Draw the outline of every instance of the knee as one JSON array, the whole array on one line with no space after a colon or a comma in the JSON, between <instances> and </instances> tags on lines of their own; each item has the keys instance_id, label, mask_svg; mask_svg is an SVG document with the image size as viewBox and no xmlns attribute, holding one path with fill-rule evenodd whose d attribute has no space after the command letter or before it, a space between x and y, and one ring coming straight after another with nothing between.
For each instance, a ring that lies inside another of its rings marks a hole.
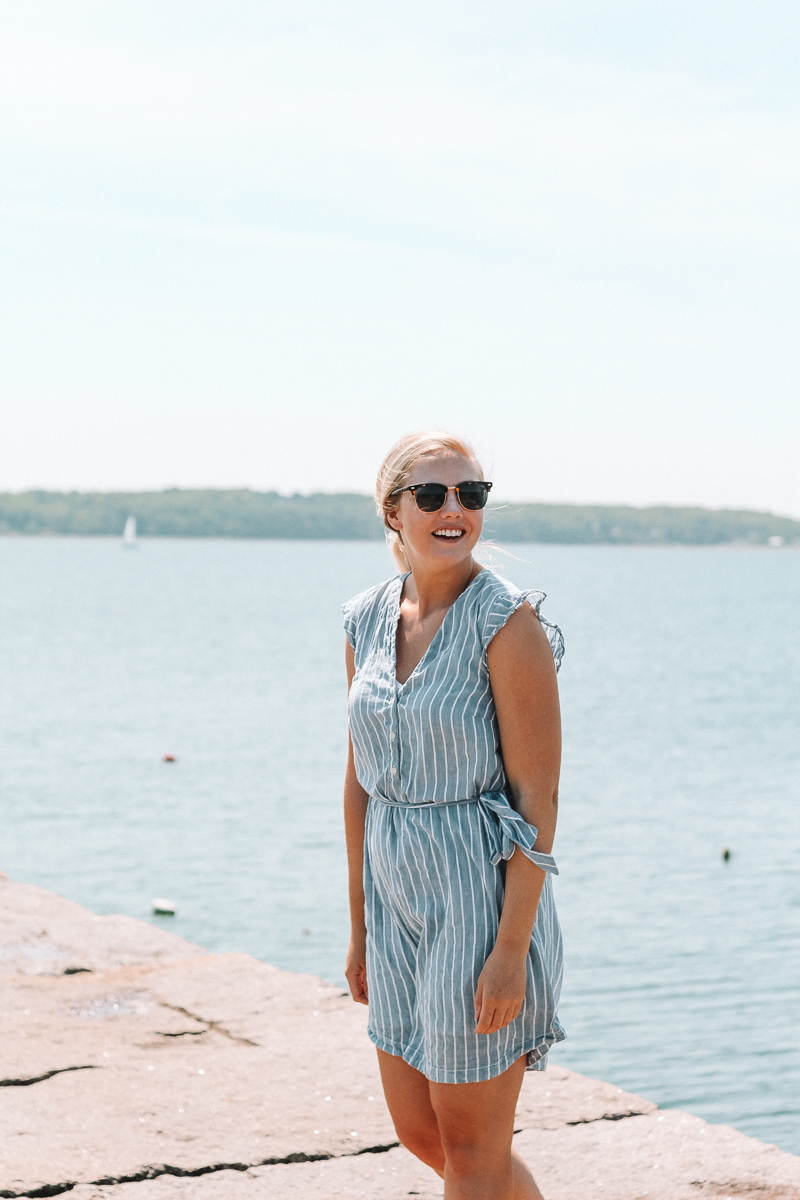
<instances>
[{"instance_id":1,"label":"knee","mask_svg":"<svg viewBox=\"0 0 800 1200\"><path fill-rule=\"evenodd\" d=\"M454 1177L463 1179L488 1174L493 1176L501 1169L510 1155L495 1144L488 1144L484 1138L459 1132L449 1136L443 1135L441 1139L442 1148L448 1171L452 1173Z\"/></svg>"},{"instance_id":2,"label":"knee","mask_svg":"<svg viewBox=\"0 0 800 1200\"><path fill-rule=\"evenodd\" d=\"M412 1123L396 1124L396 1130L398 1138L402 1145L413 1154L435 1170L442 1171L444 1162L444 1155L438 1129Z\"/></svg>"}]
</instances>

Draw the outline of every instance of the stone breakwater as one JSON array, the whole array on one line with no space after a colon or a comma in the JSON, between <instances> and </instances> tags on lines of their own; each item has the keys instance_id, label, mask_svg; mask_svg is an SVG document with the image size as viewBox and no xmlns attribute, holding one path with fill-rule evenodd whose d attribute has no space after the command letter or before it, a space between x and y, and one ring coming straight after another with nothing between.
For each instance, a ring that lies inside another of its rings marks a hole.
<instances>
[{"instance_id":1,"label":"stone breakwater","mask_svg":"<svg viewBox=\"0 0 800 1200\"><path fill-rule=\"evenodd\" d=\"M0 1197L48 1197L69 1193L72 1200L280 1200L364 1196L374 1200L442 1197L440 1180L399 1146L382 1097L374 1051L365 1034L366 1012L338 988L310 976L289 974L242 954L215 955L132 917L94 915L78 905L37 887L2 880L0 889ZM515 1145L532 1167L547 1200L699 1200L704 1197L800 1200L800 1159L724 1126L715 1126L559 1067L525 1078L517 1116Z\"/></svg>"}]
</instances>

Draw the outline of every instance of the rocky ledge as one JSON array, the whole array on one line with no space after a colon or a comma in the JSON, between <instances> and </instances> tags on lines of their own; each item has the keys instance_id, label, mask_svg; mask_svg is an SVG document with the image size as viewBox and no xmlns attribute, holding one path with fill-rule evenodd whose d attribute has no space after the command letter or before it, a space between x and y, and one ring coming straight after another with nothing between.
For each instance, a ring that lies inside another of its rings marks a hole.
<instances>
[{"instance_id":1,"label":"rocky ledge","mask_svg":"<svg viewBox=\"0 0 800 1200\"><path fill-rule=\"evenodd\" d=\"M399 1145L381 1094L375 1056L365 1032L366 1012L338 988L313 977L284 972L243 954L213 955L163 930L124 916L100 917L42 888L0 881L0 973L2 1033L0 1056L0 1197L48 1197L70 1192L72 1200L282 1200L364 1196L376 1200L442 1197L442 1182ZM699 1200L704 1197L800 1200L800 1159L724 1126L715 1126L559 1067L526 1076L518 1109L516 1145L533 1169L547 1200Z\"/></svg>"}]
</instances>

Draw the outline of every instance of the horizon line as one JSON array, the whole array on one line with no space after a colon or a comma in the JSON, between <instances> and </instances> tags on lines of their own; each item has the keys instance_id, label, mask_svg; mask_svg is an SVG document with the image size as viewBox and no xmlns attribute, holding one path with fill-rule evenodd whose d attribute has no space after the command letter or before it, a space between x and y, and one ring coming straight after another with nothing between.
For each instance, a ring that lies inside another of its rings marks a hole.
<instances>
[{"instance_id":1,"label":"horizon line","mask_svg":"<svg viewBox=\"0 0 800 1200\"><path fill-rule=\"evenodd\" d=\"M315 496L356 496L373 500L373 493L357 490L331 490L285 491L275 488L261 488L244 485L178 486L170 485L159 487L145 487L124 489L80 488L58 488L38 486L0 490L0 496L21 496L33 494L60 496L117 496L160 495L172 493L216 493L246 492L257 495L274 495L284 499L309 499ZM507 505L538 505L546 507L595 508L610 509L630 509L642 512L653 509L689 510L725 513L749 513L800 521L800 513L781 512L775 509L685 502L681 503L662 501L639 503L628 501L598 501L498 498L487 507L494 510Z\"/></svg>"}]
</instances>

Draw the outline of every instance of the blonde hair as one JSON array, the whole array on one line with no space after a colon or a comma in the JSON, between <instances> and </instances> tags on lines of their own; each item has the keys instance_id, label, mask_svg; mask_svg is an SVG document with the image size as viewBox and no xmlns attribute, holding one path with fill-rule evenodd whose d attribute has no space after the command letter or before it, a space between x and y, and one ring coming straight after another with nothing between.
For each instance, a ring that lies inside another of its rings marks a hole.
<instances>
[{"instance_id":1,"label":"blonde hair","mask_svg":"<svg viewBox=\"0 0 800 1200\"><path fill-rule=\"evenodd\" d=\"M468 440L443 430L426 430L406 435L398 440L390 449L379 468L375 492L377 511L385 526L387 543L400 570L404 573L411 568L403 545L402 534L390 525L388 518L396 512L399 504L399 498L390 496L393 491L406 485L413 468L420 460L444 452L456 452L473 461L483 473L473 448Z\"/></svg>"}]
</instances>

